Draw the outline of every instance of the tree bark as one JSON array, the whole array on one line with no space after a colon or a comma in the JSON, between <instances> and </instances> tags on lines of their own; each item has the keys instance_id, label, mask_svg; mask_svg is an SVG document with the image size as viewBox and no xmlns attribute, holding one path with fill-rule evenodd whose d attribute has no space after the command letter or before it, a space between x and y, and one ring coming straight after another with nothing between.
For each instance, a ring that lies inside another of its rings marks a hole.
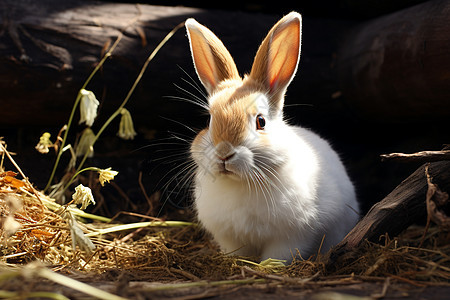
<instances>
[{"instance_id":1,"label":"tree bark","mask_svg":"<svg viewBox=\"0 0 450 300\"><path fill-rule=\"evenodd\" d=\"M99 100L107 99L101 110L115 109L122 101L148 55L170 30L188 18L193 17L211 29L224 43L234 58L242 75L249 72L258 46L272 25L279 19L281 15L198 9L194 8L110 3L81 0L41 0L37 2L22 0L2 0L0 4L0 24L4 24L0 32L0 83L2 108L0 112L0 125L60 125L66 122L77 92L105 51L123 30L124 36L118 47L88 88L94 91ZM163 97L172 96L193 98L174 87L174 83L202 98L204 97L190 85L194 80L198 85L184 29L180 29L159 52L150 64L128 107L137 124L156 124L160 115L173 117L178 114L194 117L199 108L179 101L172 101ZM336 73L332 66L339 35L354 22L305 18L304 22L302 59L299 74L289 89L288 103L305 103L320 106L335 105L338 101L330 97L337 89ZM182 78L186 79L191 83L183 86Z\"/></svg>"},{"instance_id":2,"label":"tree bark","mask_svg":"<svg viewBox=\"0 0 450 300\"><path fill-rule=\"evenodd\" d=\"M124 35L112 56L87 88L94 91L98 98L108 100L100 108L109 112L114 111L126 95L147 57L161 40L177 25L190 17L194 17L210 26L218 33L226 32L225 41L235 36L241 38L229 47L247 55L250 51L249 42L256 48L267 27L275 22L276 16L258 16L249 14L214 11L183 7L171 7L131 4L121 4L80 0L44 0L36 2L21 0L2 0L0 4L0 83L1 96L0 125L61 125L66 122L78 91L106 50L122 31ZM162 97L177 95L173 86L185 75L177 66L185 69L189 76L194 76L187 38L182 27L161 50L151 63L134 94L129 108L136 119L145 122L156 119L155 108L160 106L164 107L158 114L171 109L166 106L170 101Z\"/></svg>"},{"instance_id":3,"label":"tree bark","mask_svg":"<svg viewBox=\"0 0 450 300\"><path fill-rule=\"evenodd\" d=\"M450 161L440 161L423 165L407 178L382 200L373 206L369 211L349 233L332 251L330 255L330 263L338 260L346 254L357 248L366 240L373 242L379 242L382 235L387 234L391 237L395 237L409 226L415 223L426 221L427 217L426 196L427 198L428 185L426 173L425 169L428 164L428 173L431 179L432 183L439 187L442 191L450 191Z\"/></svg>"},{"instance_id":4,"label":"tree bark","mask_svg":"<svg viewBox=\"0 0 450 300\"><path fill-rule=\"evenodd\" d=\"M450 83L449 79L450 59L450 2L437 0L424 3L368 22L358 27L349 33L343 41L338 53L338 68L339 80L342 93L356 114L363 118L378 122L417 121L443 119L450 117Z\"/></svg>"}]
</instances>

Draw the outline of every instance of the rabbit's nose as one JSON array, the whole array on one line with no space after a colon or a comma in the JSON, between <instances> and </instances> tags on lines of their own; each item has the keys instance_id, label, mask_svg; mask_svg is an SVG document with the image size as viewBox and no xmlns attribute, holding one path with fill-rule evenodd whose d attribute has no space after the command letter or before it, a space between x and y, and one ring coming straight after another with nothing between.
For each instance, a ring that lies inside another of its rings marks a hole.
<instances>
[{"instance_id":1,"label":"rabbit's nose","mask_svg":"<svg viewBox=\"0 0 450 300\"><path fill-rule=\"evenodd\" d=\"M222 157L218 155L218 158L224 162L228 161L229 160L233 157L234 157L235 153L235 152L232 153L227 155L226 157Z\"/></svg>"},{"instance_id":2,"label":"rabbit's nose","mask_svg":"<svg viewBox=\"0 0 450 300\"><path fill-rule=\"evenodd\" d=\"M215 146L215 153L217 157L218 158L222 161L224 162L232 158L235 154L236 153L234 148L230 143L226 142L222 142Z\"/></svg>"}]
</instances>

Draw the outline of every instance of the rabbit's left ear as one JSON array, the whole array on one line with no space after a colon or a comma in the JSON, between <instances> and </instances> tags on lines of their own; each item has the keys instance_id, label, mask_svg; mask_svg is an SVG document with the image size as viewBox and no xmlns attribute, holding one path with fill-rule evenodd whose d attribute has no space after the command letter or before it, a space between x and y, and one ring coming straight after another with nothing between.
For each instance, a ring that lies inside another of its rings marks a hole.
<instances>
[{"instance_id":1,"label":"rabbit's left ear","mask_svg":"<svg viewBox=\"0 0 450 300\"><path fill-rule=\"evenodd\" d=\"M258 81L264 85L269 92L270 96L270 100L274 106L281 110L283 104L283 97L287 87L296 73L297 67L299 60L301 48L301 15L295 12L291 12L274 25L260 46L257 53L251 70L250 77Z\"/></svg>"},{"instance_id":2,"label":"rabbit's left ear","mask_svg":"<svg viewBox=\"0 0 450 300\"><path fill-rule=\"evenodd\" d=\"M191 51L196 71L202 83L205 87L208 93L212 94L220 82L227 79L235 79L240 78L237 68L232 57L221 41L210 30L190 17L185 24L189 39Z\"/></svg>"}]
</instances>

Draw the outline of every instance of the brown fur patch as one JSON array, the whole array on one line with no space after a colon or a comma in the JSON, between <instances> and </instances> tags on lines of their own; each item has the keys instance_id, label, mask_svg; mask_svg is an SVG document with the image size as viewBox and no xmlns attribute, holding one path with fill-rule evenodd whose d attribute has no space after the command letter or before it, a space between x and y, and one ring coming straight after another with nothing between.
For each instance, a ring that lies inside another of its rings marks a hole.
<instances>
[{"instance_id":1,"label":"brown fur patch","mask_svg":"<svg viewBox=\"0 0 450 300\"><path fill-rule=\"evenodd\" d=\"M208 128L204 128L206 129L201 130L197 135L194 140L193 140L191 149L194 151L198 151L202 149L198 149L198 146L200 146L204 140L206 135L208 131Z\"/></svg>"},{"instance_id":2,"label":"brown fur patch","mask_svg":"<svg viewBox=\"0 0 450 300\"><path fill-rule=\"evenodd\" d=\"M258 90L253 82L247 80L241 81L234 80L223 82L220 87L221 91L214 95L210 105L211 127L210 127L213 144L216 145L222 142L227 142L235 146L241 144L248 132L248 118L249 114L253 115L257 113L257 109L255 101Z\"/></svg>"},{"instance_id":3,"label":"brown fur patch","mask_svg":"<svg viewBox=\"0 0 450 300\"><path fill-rule=\"evenodd\" d=\"M240 101L228 102L224 102L220 101L215 103L210 107L211 121L211 125L210 127L212 140L215 145L225 141L235 146L242 142L247 132L247 113L245 112L245 108Z\"/></svg>"}]
</instances>

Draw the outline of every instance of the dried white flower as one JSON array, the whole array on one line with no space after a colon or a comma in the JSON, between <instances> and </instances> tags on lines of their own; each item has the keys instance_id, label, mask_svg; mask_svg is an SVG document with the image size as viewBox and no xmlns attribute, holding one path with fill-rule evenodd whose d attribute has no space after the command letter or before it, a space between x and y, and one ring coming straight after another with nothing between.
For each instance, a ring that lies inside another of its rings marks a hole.
<instances>
[{"instance_id":1,"label":"dried white flower","mask_svg":"<svg viewBox=\"0 0 450 300\"><path fill-rule=\"evenodd\" d=\"M53 145L53 144L50 140L51 134L47 132L44 132L40 138L39 142L35 147L35 149L39 152L43 154L45 154L49 152L49 147L52 147Z\"/></svg>"},{"instance_id":2,"label":"dried white flower","mask_svg":"<svg viewBox=\"0 0 450 300\"><path fill-rule=\"evenodd\" d=\"M92 254L96 247L95 246L89 238L85 235L83 231L79 226L76 221L72 216L69 220L70 232L71 233L72 245L73 250L75 251L77 245L79 246L80 250L85 251L88 255Z\"/></svg>"},{"instance_id":3,"label":"dried white flower","mask_svg":"<svg viewBox=\"0 0 450 300\"><path fill-rule=\"evenodd\" d=\"M119 126L119 130L117 134L120 138L127 140L130 139L134 139L134 138L137 134L134 129L133 123L130 112L126 109L122 108L120 114L121 112L121 118Z\"/></svg>"},{"instance_id":4,"label":"dried white flower","mask_svg":"<svg viewBox=\"0 0 450 300\"><path fill-rule=\"evenodd\" d=\"M111 167L106 169L101 169L97 172L99 172L99 180L101 185L104 186L104 183L107 182L109 183L109 181L114 179L114 178L118 173L117 171L111 170Z\"/></svg>"},{"instance_id":5,"label":"dried white flower","mask_svg":"<svg viewBox=\"0 0 450 300\"><path fill-rule=\"evenodd\" d=\"M93 122L97 115L97 109L99 105L99 101L96 98L93 92L81 88L80 92L81 96L80 109L80 119L79 124L85 122L87 126L92 126Z\"/></svg>"},{"instance_id":6,"label":"dried white flower","mask_svg":"<svg viewBox=\"0 0 450 300\"><path fill-rule=\"evenodd\" d=\"M15 212L21 208L23 203L21 199L13 194L6 194L0 201L5 201L9 209L9 214L4 218L0 218L1 228L4 233L6 238L8 238L15 234L22 226L14 217Z\"/></svg>"},{"instance_id":7,"label":"dried white flower","mask_svg":"<svg viewBox=\"0 0 450 300\"><path fill-rule=\"evenodd\" d=\"M8 238L15 234L22 226L19 222L15 219L13 214L9 214L3 221L2 228L6 237L7 238Z\"/></svg>"},{"instance_id":8,"label":"dried white flower","mask_svg":"<svg viewBox=\"0 0 450 300\"><path fill-rule=\"evenodd\" d=\"M75 188L75 192L72 196L73 201L74 199L74 204L81 204L81 208L79 209L84 210L91 203L95 205L95 202L91 189L80 184Z\"/></svg>"},{"instance_id":9,"label":"dried white flower","mask_svg":"<svg viewBox=\"0 0 450 300\"><path fill-rule=\"evenodd\" d=\"M93 145L95 141L95 135L91 128L86 128L82 133L79 141L76 147L75 151L76 157L83 156L87 153L89 153L87 157L92 157L94 153Z\"/></svg>"}]
</instances>

